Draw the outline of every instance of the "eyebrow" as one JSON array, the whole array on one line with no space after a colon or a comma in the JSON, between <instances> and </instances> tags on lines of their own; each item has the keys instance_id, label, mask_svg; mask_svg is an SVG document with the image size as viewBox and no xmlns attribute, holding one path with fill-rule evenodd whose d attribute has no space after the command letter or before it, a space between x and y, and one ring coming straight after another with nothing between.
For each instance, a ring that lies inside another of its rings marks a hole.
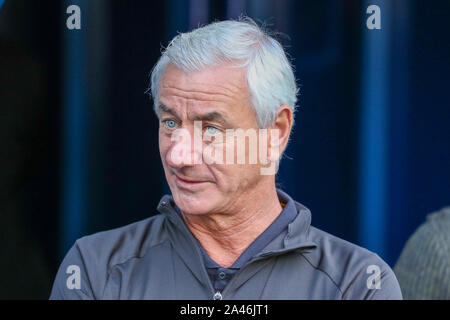
<instances>
[{"instance_id":1,"label":"eyebrow","mask_svg":"<svg viewBox=\"0 0 450 320\"><path fill-rule=\"evenodd\" d=\"M232 127L231 123L225 116L220 113L216 111L212 111L204 114L201 114L193 116L191 120L196 121L214 121L218 122L227 127ZM173 110L160 102L158 109L163 112L168 113L176 117L176 118L180 119L174 110Z\"/></svg>"},{"instance_id":2,"label":"eyebrow","mask_svg":"<svg viewBox=\"0 0 450 320\"><path fill-rule=\"evenodd\" d=\"M208 113L194 116L193 119L194 120L207 121L214 121L218 122L227 127L231 127L231 125L230 121L228 121L226 117L220 113L216 111L213 111Z\"/></svg>"},{"instance_id":3,"label":"eyebrow","mask_svg":"<svg viewBox=\"0 0 450 320\"><path fill-rule=\"evenodd\" d=\"M178 118L179 118L175 111L171 109L165 105L161 103L158 106L158 111L161 112L161 111L167 113L168 113Z\"/></svg>"}]
</instances>

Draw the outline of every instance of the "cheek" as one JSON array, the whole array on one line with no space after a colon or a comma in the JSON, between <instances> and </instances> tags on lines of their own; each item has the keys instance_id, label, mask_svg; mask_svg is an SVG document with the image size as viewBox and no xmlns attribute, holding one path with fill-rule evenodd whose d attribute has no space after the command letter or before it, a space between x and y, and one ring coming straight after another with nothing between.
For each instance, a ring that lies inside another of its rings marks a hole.
<instances>
[{"instance_id":1,"label":"cheek","mask_svg":"<svg viewBox=\"0 0 450 320\"><path fill-rule=\"evenodd\" d=\"M243 164L238 163L238 155L236 142L235 144L228 144L224 143L221 147L223 163L219 164L215 163L207 166L214 175L219 188L220 189L225 192L240 189L256 183L261 177L260 171L261 165L259 162L259 154L254 155L256 163L249 164L249 147L247 143L246 144L244 153L245 157ZM253 152L258 151L258 148L254 148ZM217 148L221 148L218 145Z\"/></svg>"},{"instance_id":2,"label":"cheek","mask_svg":"<svg viewBox=\"0 0 450 320\"><path fill-rule=\"evenodd\" d=\"M216 165L210 169L214 174L216 181L216 186L221 192L226 193L230 193L245 189L249 186L254 184L260 177L259 173L260 171L258 166L254 165L222 164L224 165Z\"/></svg>"}]
</instances>

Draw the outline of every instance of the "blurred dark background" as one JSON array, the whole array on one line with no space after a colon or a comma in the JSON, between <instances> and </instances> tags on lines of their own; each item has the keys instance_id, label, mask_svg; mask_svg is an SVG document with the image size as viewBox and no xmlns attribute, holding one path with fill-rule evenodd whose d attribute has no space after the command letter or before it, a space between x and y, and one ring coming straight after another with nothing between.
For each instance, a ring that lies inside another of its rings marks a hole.
<instances>
[{"instance_id":1,"label":"blurred dark background","mask_svg":"<svg viewBox=\"0 0 450 320\"><path fill-rule=\"evenodd\" d=\"M146 92L151 69L159 57L161 48L175 35L211 21L237 17L243 13L287 35L279 37L293 61L301 91L295 129L277 180L291 196L311 209L314 226L374 251L393 267L409 235L425 220L426 215L450 204L450 108L449 97L450 53L449 2L417 0L378 1L334 0L174 0L160 1L92 0L64 1L6 0L0 10L0 299L48 298L55 273L65 253L78 237L123 225L154 215L159 198L168 191L159 159L156 118ZM366 8L373 3L381 8L381 30L368 30ZM68 30L66 8L72 4L81 7L81 30Z\"/></svg>"}]
</instances>

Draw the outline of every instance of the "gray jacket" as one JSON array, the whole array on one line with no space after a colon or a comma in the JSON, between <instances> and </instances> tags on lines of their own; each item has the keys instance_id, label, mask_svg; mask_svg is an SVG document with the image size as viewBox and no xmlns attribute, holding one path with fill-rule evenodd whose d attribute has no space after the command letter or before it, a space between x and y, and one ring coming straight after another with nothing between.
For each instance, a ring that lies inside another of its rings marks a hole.
<instances>
[{"instance_id":1,"label":"gray jacket","mask_svg":"<svg viewBox=\"0 0 450 320\"><path fill-rule=\"evenodd\" d=\"M200 250L197 245L196 240L174 208L173 197L165 195L157 206L160 214L120 228L91 235L77 240L64 259L55 279L50 299L243 299L403 299L396 277L388 265L374 253L310 226L311 212L299 203L295 202L298 214L289 226L247 264L236 273L221 293L215 293L205 267Z\"/></svg>"}]
</instances>

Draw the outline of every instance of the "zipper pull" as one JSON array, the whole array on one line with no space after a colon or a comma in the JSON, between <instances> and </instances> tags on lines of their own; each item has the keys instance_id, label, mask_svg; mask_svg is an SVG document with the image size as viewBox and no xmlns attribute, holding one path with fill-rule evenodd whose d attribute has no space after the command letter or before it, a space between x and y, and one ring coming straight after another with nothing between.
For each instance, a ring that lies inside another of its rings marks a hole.
<instances>
[{"instance_id":1,"label":"zipper pull","mask_svg":"<svg viewBox=\"0 0 450 320\"><path fill-rule=\"evenodd\" d=\"M213 300L222 300L223 296L222 298L222 295L220 291L217 291L213 296Z\"/></svg>"}]
</instances>

